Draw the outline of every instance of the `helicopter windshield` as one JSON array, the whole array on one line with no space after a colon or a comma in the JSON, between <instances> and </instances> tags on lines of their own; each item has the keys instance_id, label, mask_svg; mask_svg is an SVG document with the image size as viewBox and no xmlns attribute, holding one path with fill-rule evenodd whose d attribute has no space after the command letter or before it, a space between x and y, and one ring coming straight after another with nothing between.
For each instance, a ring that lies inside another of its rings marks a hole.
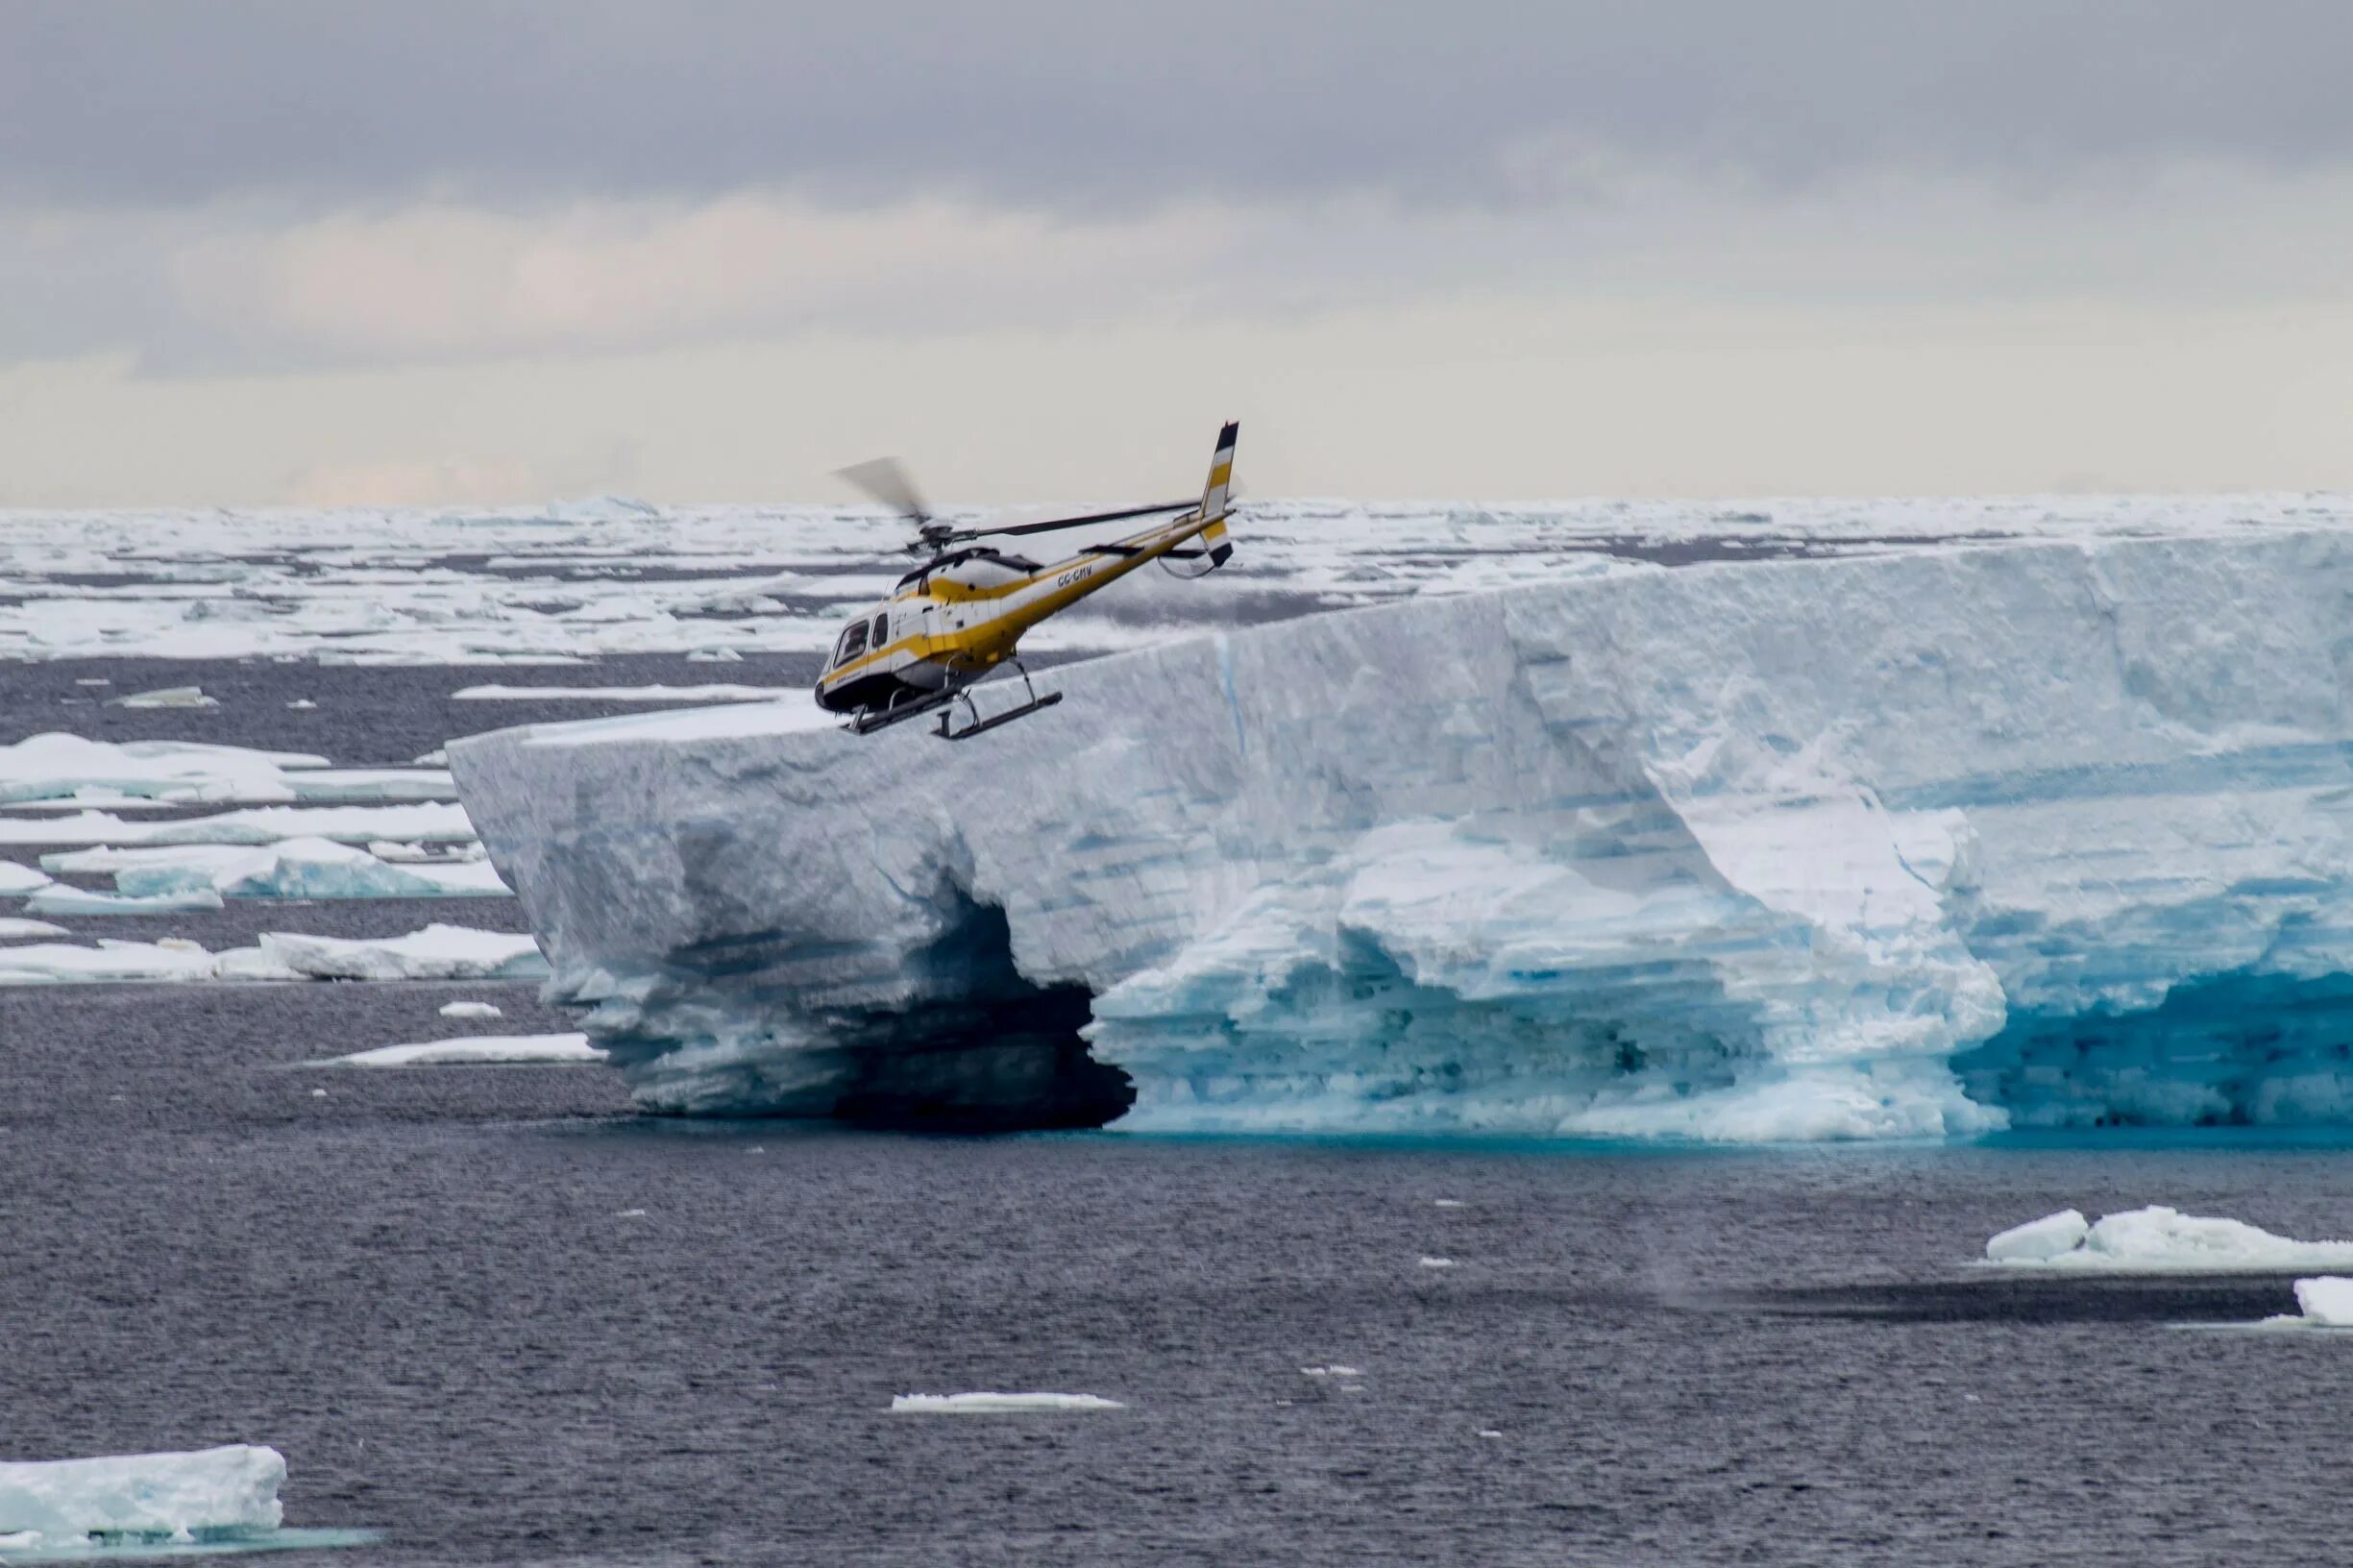
<instances>
[{"instance_id":1,"label":"helicopter windshield","mask_svg":"<svg viewBox=\"0 0 2353 1568\"><path fill-rule=\"evenodd\" d=\"M867 644L867 622L863 619L851 625L842 633L832 662L835 668L845 664L864 651Z\"/></svg>"}]
</instances>

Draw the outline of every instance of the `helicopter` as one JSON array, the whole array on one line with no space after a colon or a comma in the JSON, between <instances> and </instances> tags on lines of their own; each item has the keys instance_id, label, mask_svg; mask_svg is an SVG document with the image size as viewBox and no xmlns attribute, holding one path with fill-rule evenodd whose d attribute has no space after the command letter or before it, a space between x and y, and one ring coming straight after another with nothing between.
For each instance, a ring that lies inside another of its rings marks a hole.
<instances>
[{"instance_id":1,"label":"helicopter","mask_svg":"<svg viewBox=\"0 0 2353 1568\"><path fill-rule=\"evenodd\" d=\"M939 716L933 733L948 741L968 739L1059 703L1062 692L1039 693L1015 652L1020 635L1041 622L1154 560L1178 577L1200 577L1228 562L1234 550L1226 531L1238 423L1228 422L1220 430L1204 492L1197 498L997 527L957 528L936 521L895 460L877 459L840 471L843 478L899 513L917 530L906 552L929 558L898 579L893 595L845 625L814 691L821 708L848 716L847 729L862 735L930 714ZM1050 565L976 541L1038 533L1179 513L1113 542L1091 545ZM1026 698L1011 708L984 716L969 688L1007 663L1020 675Z\"/></svg>"}]
</instances>

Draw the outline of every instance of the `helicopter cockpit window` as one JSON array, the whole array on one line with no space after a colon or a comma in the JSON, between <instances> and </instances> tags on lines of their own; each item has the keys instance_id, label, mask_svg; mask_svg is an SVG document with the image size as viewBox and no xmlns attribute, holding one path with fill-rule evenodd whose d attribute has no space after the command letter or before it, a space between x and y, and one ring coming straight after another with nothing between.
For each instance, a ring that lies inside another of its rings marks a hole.
<instances>
[{"instance_id":1,"label":"helicopter cockpit window","mask_svg":"<svg viewBox=\"0 0 2353 1568\"><path fill-rule=\"evenodd\" d=\"M876 615L873 621L870 637L871 645L878 649L887 644L889 618L887 612Z\"/></svg>"},{"instance_id":2,"label":"helicopter cockpit window","mask_svg":"<svg viewBox=\"0 0 2353 1568\"><path fill-rule=\"evenodd\" d=\"M866 649L868 629L867 623L861 621L851 625L842 634L833 661L837 668L861 654Z\"/></svg>"}]
</instances>

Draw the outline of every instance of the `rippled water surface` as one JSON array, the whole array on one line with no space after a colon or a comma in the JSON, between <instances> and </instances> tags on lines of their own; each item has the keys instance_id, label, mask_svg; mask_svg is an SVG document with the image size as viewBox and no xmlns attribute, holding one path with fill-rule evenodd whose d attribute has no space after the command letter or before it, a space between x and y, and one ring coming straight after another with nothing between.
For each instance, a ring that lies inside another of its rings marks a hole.
<instances>
[{"instance_id":1,"label":"rippled water surface","mask_svg":"<svg viewBox=\"0 0 2353 1568\"><path fill-rule=\"evenodd\" d=\"M1963 1266L1994 1229L2071 1204L2095 1212L2163 1200L2307 1237L2353 1233L2353 1156L2339 1146L2253 1140L1664 1154L1137 1139L1111 1134L941 1139L635 1119L601 1068L318 1073L286 1066L361 1038L410 1038L449 995L495 995L517 1028L542 1026L527 987L318 986L0 992L0 1316L7 1453L30 1458L258 1440L286 1453L288 1523L380 1528L383 1542L339 1561L1371 1562L1376 1561L2204 1562L2327 1557L2341 1543L2341 1438L2353 1340L2175 1332L2292 1309L2287 1280L2012 1280ZM893 1416L895 1394L982 1390L1086 1392L1125 1403L1118 1412Z\"/></svg>"}]
</instances>

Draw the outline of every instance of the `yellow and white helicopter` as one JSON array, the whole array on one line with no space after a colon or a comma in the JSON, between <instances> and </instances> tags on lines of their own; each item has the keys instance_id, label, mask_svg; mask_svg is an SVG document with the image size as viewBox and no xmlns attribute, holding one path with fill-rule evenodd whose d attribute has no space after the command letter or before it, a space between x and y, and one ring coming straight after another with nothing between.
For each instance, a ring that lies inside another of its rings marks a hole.
<instances>
[{"instance_id":1,"label":"yellow and white helicopter","mask_svg":"<svg viewBox=\"0 0 2353 1568\"><path fill-rule=\"evenodd\" d=\"M1201 498L999 527L954 528L934 520L896 463L883 458L842 471L842 476L914 523L918 536L904 548L930 559L899 579L893 595L845 626L814 692L821 707L849 716L849 729L862 734L937 711L937 735L959 741L1060 702L1061 692L1040 695L1015 654L1018 639L1029 627L1152 561L1179 576L1203 576L1231 558L1226 529L1238 424L1228 422L1221 431ZM1046 532L1174 512L1183 514L1113 542L1092 545L1048 566L971 540ZM1027 696L1019 705L984 717L968 692L974 682L1007 662L1020 674ZM959 702L968 717L962 728L951 725Z\"/></svg>"}]
</instances>

